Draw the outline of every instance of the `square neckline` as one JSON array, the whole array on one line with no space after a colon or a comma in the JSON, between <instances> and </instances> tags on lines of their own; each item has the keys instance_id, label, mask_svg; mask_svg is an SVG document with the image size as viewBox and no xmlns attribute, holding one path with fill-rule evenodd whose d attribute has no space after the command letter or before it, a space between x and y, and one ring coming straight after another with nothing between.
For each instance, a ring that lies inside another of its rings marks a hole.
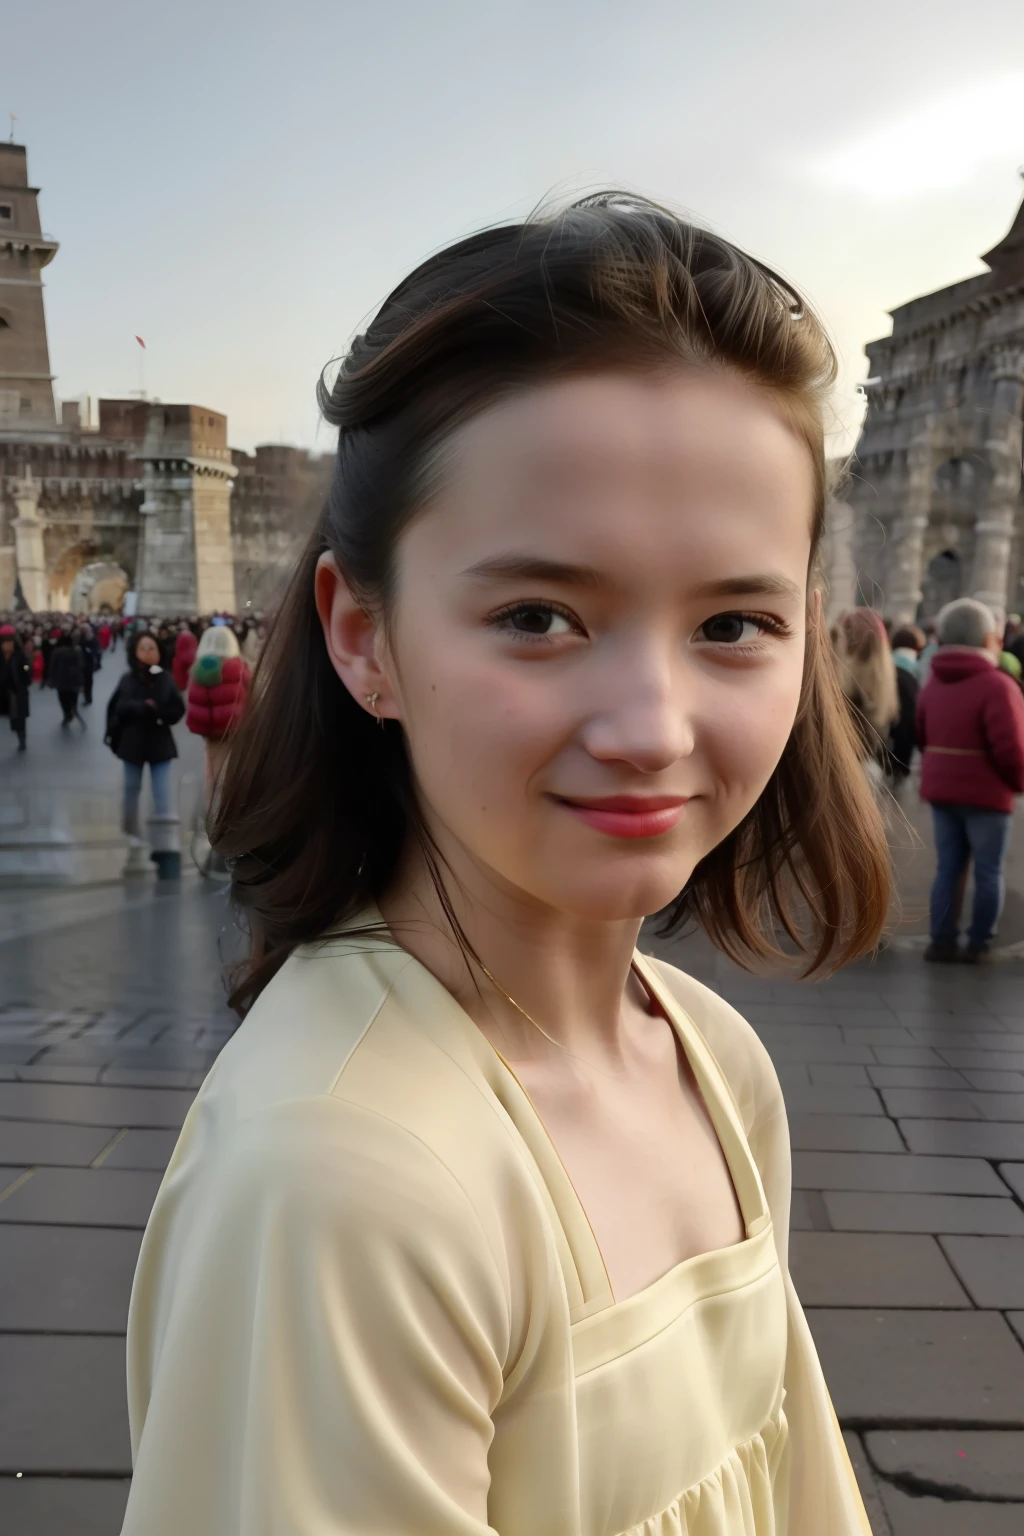
<instances>
[{"instance_id":1,"label":"square neckline","mask_svg":"<svg viewBox=\"0 0 1024 1536\"><path fill-rule=\"evenodd\" d=\"M386 930L390 941L378 939L372 946L393 950L426 981L444 1003L513 1128L532 1158L535 1176L548 1209L569 1292L572 1323L642 1306L647 1298L657 1299L698 1281L703 1272L733 1265L739 1274L748 1271L771 1219L761 1181L725 1077L694 1022L658 975L654 963L634 948L630 967L671 1027L696 1081L728 1169L746 1233L738 1243L688 1256L631 1295L616 1299L598 1239L587 1212L546 1125L515 1070L438 977L402 944L374 905L352 921L355 928L367 922ZM343 930L327 942L348 944Z\"/></svg>"}]
</instances>

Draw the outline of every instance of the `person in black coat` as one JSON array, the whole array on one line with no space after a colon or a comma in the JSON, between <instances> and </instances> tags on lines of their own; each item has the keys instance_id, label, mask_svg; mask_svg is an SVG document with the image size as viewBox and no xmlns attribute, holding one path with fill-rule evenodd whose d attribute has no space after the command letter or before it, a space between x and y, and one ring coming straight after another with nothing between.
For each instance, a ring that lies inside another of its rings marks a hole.
<instances>
[{"instance_id":1,"label":"person in black coat","mask_svg":"<svg viewBox=\"0 0 1024 1536\"><path fill-rule=\"evenodd\" d=\"M18 738L18 752L26 750L26 723L29 713L29 691L31 680L31 664L18 643L13 625L5 625L0 628L0 715L6 715L9 719L11 729Z\"/></svg>"},{"instance_id":2,"label":"person in black coat","mask_svg":"<svg viewBox=\"0 0 1024 1536\"><path fill-rule=\"evenodd\" d=\"M98 639L91 625L85 623L78 634L83 660L83 703L88 706L93 703L93 680L95 673L100 670L102 663L102 654Z\"/></svg>"},{"instance_id":3,"label":"person in black coat","mask_svg":"<svg viewBox=\"0 0 1024 1536\"><path fill-rule=\"evenodd\" d=\"M917 660L924 645L925 636L914 626L903 626L895 631L892 637L899 705L899 714L891 729L888 747L888 760L887 767L895 789L899 788L909 775L916 742L916 709L919 686Z\"/></svg>"},{"instance_id":4,"label":"person in black coat","mask_svg":"<svg viewBox=\"0 0 1024 1536\"><path fill-rule=\"evenodd\" d=\"M184 717L185 703L170 675L160 664L160 650L153 634L136 632L126 646L129 666L108 704L106 743L124 765L123 828L130 838L139 838L139 807L145 764L149 764L155 816L163 821L172 819L171 794L171 763L178 754L171 727ZM163 873L168 854L153 854Z\"/></svg>"},{"instance_id":5,"label":"person in black coat","mask_svg":"<svg viewBox=\"0 0 1024 1536\"><path fill-rule=\"evenodd\" d=\"M65 728L77 719L84 729L85 723L78 711L78 697L84 683L85 673L84 661L81 649L70 633L62 633L56 643L51 656L48 677L49 685L57 691L63 715L61 728Z\"/></svg>"}]
</instances>

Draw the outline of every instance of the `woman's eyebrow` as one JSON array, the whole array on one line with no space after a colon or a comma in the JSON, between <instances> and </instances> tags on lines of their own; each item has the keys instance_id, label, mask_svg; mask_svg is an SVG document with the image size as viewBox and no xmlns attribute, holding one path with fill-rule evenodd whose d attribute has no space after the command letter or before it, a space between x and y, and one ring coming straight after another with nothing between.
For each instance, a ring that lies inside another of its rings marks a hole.
<instances>
[{"instance_id":1,"label":"woman's eyebrow","mask_svg":"<svg viewBox=\"0 0 1024 1536\"><path fill-rule=\"evenodd\" d=\"M476 581L534 581L593 590L611 586L610 578L591 566L562 562L528 554L511 553L494 556L477 563L462 572L463 576Z\"/></svg>"},{"instance_id":2,"label":"woman's eyebrow","mask_svg":"<svg viewBox=\"0 0 1024 1536\"><path fill-rule=\"evenodd\" d=\"M803 589L790 578L774 573L759 573L725 578L700 584L693 590L693 596L700 598L726 598L736 596L779 596L803 600Z\"/></svg>"}]
</instances>

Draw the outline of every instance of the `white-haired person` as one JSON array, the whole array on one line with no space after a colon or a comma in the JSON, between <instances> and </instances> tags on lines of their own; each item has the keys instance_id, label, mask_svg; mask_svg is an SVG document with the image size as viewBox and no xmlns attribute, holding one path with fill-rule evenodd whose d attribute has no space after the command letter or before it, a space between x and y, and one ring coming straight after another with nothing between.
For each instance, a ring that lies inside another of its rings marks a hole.
<instances>
[{"instance_id":1,"label":"white-haired person","mask_svg":"<svg viewBox=\"0 0 1024 1536\"><path fill-rule=\"evenodd\" d=\"M979 963L987 958L1004 899L1004 868L1016 795L1024 792L1024 699L1015 681L998 666L1002 645L1002 628L990 607L965 597L949 604L938 614L936 651L928 680L918 696L916 728L922 758L921 797L931 803L938 865L930 897L930 943L925 959ZM966 950L959 950L959 906L969 861L974 860L974 897Z\"/></svg>"},{"instance_id":2,"label":"white-haired person","mask_svg":"<svg viewBox=\"0 0 1024 1536\"><path fill-rule=\"evenodd\" d=\"M213 624L203 633L189 677L186 722L189 730L205 739L206 790L208 806L212 805L217 783L226 757L229 740L245 708L251 670L241 657L237 639L230 626Z\"/></svg>"}]
</instances>

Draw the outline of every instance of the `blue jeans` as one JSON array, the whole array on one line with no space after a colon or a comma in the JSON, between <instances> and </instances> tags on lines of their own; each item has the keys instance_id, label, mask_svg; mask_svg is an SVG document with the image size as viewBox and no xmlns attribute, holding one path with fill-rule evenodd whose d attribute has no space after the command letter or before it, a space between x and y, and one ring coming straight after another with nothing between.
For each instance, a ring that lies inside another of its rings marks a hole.
<instances>
[{"instance_id":1,"label":"blue jeans","mask_svg":"<svg viewBox=\"0 0 1024 1536\"><path fill-rule=\"evenodd\" d=\"M995 933L1005 894L1004 867L1011 832L1011 814L995 810L948 804L932 804L932 812L937 868L930 899L930 934L934 944L955 945L958 939L959 901L969 862L974 859L974 899L967 944L973 949L986 949Z\"/></svg>"},{"instance_id":2,"label":"blue jeans","mask_svg":"<svg viewBox=\"0 0 1024 1536\"><path fill-rule=\"evenodd\" d=\"M124 780L123 823L125 832L130 836L139 836L139 804L143 780L144 766L123 762ZM172 813L171 804L171 775L172 759L162 762L150 764L151 783L155 815L159 817L170 817Z\"/></svg>"}]
</instances>

